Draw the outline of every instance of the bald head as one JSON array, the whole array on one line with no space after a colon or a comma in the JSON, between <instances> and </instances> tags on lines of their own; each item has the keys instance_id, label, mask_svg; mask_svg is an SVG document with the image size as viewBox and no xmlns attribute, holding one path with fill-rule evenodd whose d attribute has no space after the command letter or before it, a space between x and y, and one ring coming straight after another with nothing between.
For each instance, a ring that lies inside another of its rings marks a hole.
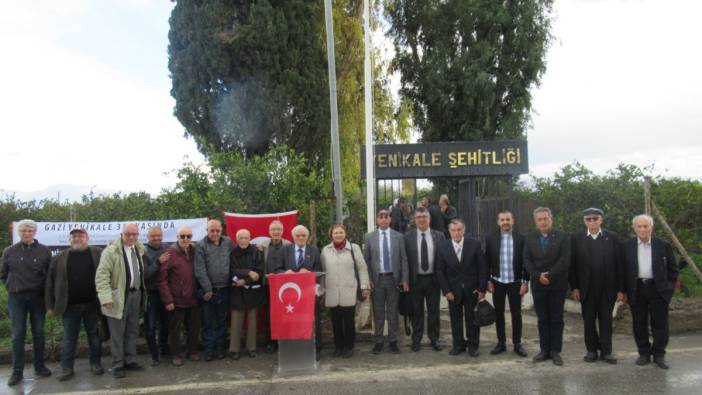
<instances>
[{"instance_id":1,"label":"bald head","mask_svg":"<svg viewBox=\"0 0 702 395\"><path fill-rule=\"evenodd\" d=\"M216 219L210 219L207 224L207 234L210 241L216 245L219 245L222 235L222 225L220 221Z\"/></svg>"},{"instance_id":2,"label":"bald head","mask_svg":"<svg viewBox=\"0 0 702 395\"><path fill-rule=\"evenodd\" d=\"M162 245L163 232L160 226L155 226L149 228L147 233L148 243L151 247L158 249Z\"/></svg>"},{"instance_id":3,"label":"bald head","mask_svg":"<svg viewBox=\"0 0 702 395\"><path fill-rule=\"evenodd\" d=\"M121 236L123 244L128 247L131 247L135 245L138 239L139 235L139 229L136 223L125 224L122 230Z\"/></svg>"}]
</instances>

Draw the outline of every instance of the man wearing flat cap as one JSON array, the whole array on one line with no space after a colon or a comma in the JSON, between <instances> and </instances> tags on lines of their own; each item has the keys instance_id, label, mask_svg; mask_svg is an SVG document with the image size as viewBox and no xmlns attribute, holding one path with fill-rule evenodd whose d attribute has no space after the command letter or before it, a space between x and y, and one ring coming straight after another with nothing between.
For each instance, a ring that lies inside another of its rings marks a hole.
<instances>
[{"instance_id":1,"label":"man wearing flat cap","mask_svg":"<svg viewBox=\"0 0 702 395\"><path fill-rule=\"evenodd\" d=\"M63 251L52 259L46 284L45 301L48 314L61 317L64 329L61 356L62 373L59 377L60 382L71 379L74 374L74 356L82 322L85 329L89 347L91 372L96 375L104 374L104 370L101 365L101 342L98 330L98 325L101 315L94 278L102 251L100 247L88 246L89 236L83 228L75 228L69 232L70 248Z\"/></svg>"},{"instance_id":2,"label":"man wearing flat cap","mask_svg":"<svg viewBox=\"0 0 702 395\"><path fill-rule=\"evenodd\" d=\"M576 233L572 237L571 263L569 277L570 285L573 292L573 298L580 303L584 324L584 334L586 349L584 360L591 363L596 361L598 357L610 364L616 364L617 360L612 354L612 318L615 301L623 301L624 295L623 268L621 257L619 238L617 234L602 228L604 213L600 208L589 208L583 211L583 221L586 228Z\"/></svg>"}]
</instances>

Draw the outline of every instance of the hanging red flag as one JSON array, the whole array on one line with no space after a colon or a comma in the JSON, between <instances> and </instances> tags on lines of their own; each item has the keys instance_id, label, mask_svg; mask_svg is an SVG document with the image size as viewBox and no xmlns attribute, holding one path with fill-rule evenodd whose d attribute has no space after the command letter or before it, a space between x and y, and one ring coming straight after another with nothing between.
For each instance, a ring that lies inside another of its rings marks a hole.
<instances>
[{"instance_id":1,"label":"hanging red flag","mask_svg":"<svg viewBox=\"0 0 702 395\"><path fill-rule=\"evenodd\" d=\"M223 212L226 225L227 234L232 240L236 240L236 232L241 229L247 229L251 234L252 244L258 244L261 240L269 238L269 229L270 223L274 220L279 220L283 225L284 230L282 237L292 242L291 231L297 222L298 210L286 212L265 214L244 214L227 212Z\"/></svg>"},{"instance_id":2,"label":"hanging red flag","mask_svg":"<svg viewBox=\"0 0 702 395\"><path fill-rule=\"evenodd\" d=\"M268 276L270 293L271 338L277 340L312 339L315 309L316 274L312 272L304 273L288 273L272 274Z\"/></svg>"}]
</instances>

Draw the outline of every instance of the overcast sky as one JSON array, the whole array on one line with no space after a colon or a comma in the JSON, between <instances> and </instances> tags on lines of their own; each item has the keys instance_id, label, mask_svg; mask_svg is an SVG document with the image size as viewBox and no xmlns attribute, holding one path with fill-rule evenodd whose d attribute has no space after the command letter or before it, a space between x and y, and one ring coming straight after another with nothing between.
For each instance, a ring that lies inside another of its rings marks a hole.
<instances>
[{"instance_id":1,"label":"overcast sky","mask_svg":"<svg viewBox=\"0 0 702 395\"><path fill-rule=\"evenodd\" d=\"M0 4L0 118L0 190L29 192L29 196L57 185L75 185L57 188L85 193L91 191L145 191L154 193L175 182L172 172L186 160L203 163L193 141L183 138L183 129L174 116L167 65L168 19L173 3L162 0L3 0ZM553 32L555 39L547 57L548 67L541 86L534 91L533 128L528 131L531 174L547 176L565 164L578 160L600 173L623 161L644 166L654 164L658 174L699 179L702 166L702 55L700 48L702 4L699 0L556 0Z\"/></svg>"}]
</instances>

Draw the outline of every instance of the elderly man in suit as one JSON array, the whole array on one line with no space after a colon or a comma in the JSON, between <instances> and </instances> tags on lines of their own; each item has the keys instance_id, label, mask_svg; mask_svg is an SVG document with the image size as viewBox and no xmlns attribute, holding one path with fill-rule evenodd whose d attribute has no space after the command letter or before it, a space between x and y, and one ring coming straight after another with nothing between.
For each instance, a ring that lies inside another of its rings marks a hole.
<instances>
[{"instance_id":1,"label":"elderly man in suit","mask_svg":"<svg viewBox=\"0 0 702 395\"><path fill-rule=\"evenodd\" d=\"M523 265L524 236L514 229L514 217L510 211L505 210L498 213L498 230L488 235L485 241L485 251L489 272L488 291L493 293L493 299L496 315L496 328L498 343L490 353L496 355L506 351L505 319L504 320L505 298L509 300L512 328L512 339L514 352L521 357L526 357L527 353L521 345L522 327L521 304L522 296L528 292L528 275Z\"/></svg>"},{"instance_id":2,"label":"elderly man in suit","mask_svg":"<svg viewBox=\"0 0 702 395\"><path fill-rule=\"evenodd\" d=\"M667 242L652 236L654 224L653 218L647 215L639 215L633 218L632 225L637 236L625 242L623 249L623 256L625 271L625 281L626 295L632 311L634 337L640 355L635 364L642 366L649 363L652 355L656 365L662 369L670 368L665 360L665 349L669 340L668 329L668 310L678 276L678 269L671 245ZM653 338L653 345L650 341L648 325L649 319Z\"/></svg>"},{"instance_id":3,"label":"elderly man in suit","mask_svg":"<svg viewBox=\"0 0 702 395\"><path fill-rule=\"evenodd\" d=\"M444 242L445 238L443 234L430 228L430 213L424 206L419 206L415 212L415 219L416 229L412 229L404 234L405 245L408 263L411 293L414 309L412 317L412 351L420 351L420 344L424 331L424 306L426 301L428 335L432 349L439 352L443 348L439 345L440 325L439 309L440 295L440 289L436 273L436 258L440 244Z\"/></svg>"},{"instance_id":4,"label":"elderly man in suit","mask_svg":"<svg viewBox=\"0 0 702 395\"><path fill-rule=\"evenodd\" d=\"M614 305L616 300L622 301L624 296L623 289L623 274L620 253L619 236L608 230L602 228L604 212L598 208L589 208L583 211L583 219L586 229L580 231L572 236L572 252L570 274L570 285L573 292L573 298L581 303L581 309L584 322L584 338L587 352L583 359L587 362L596 362L599 350L601 359L611 364L616 364L617 360L612 356L612 316ZM596 329L599 322L599 331Z\"/></svg>"},{"instance_id":5,"label":"elderly man in suit","mask_svg":"<svg viewBox=\"0 0 702 395\"><path fill-rule=\"evenodd\" d=\"M465 236L465 223L459 219L453 219L449 225L450 239L443 242L439 247L437 259L437 277L442 290L449 304L449 308L453 345L449 354L453 356L460 354L468 348L468 352L471 357L479 357L479 342L480 328L474 322L474 309L477 303L484 298L487 282L487 267L484 255L479 241ZM464 319L466 330L466 338L464 338Z\"/></svg>"},{"instance_id":6,"label":"elderly man in suit","mask_svg":"<svg viewBox=\"0 0 702 395\"><path fill-rule=\"evenodd\" d=\"M283 252L283 258L281 264L278 268L277 272L323 272L322 267L320 253L319 249L315 245L308 244L309 236L309 230L303 225L297 225L292 229L291 233L294 240L292 244L285 246ZM319 296L315 305L315 340L317 352L316 356L319 358L319 354L322 346L321 314L321 304ZM319 276L316 283L320 283Z\"/></svg>"},{"instance_id":7,"label":"elderly man in suit","mask_svg":"<svg viewBox=\"0 0 702 395\"><path fill-rule=\"evenodd\" d=\"M524 264L530 275L534 307L537 313L540 351L533 359L534 362L542 362L551 358L555 366L563 366L563 361L561 355L564 324L564 307L565 299L568 288L568 274L570 263L571 240L567 234L553 229L553 223L551 211L546 207L539 207L534 210L533 217L537 229L526 236L524 252Z\"/></svg>"},{"instance_id":8,"label":"elderly man in suit","mask_svg":"<svg viewBox=\"0 0 702 395\"><path fill-rule=\"evenodd\" d=\"M373 354L380 354L384 346L384 325L386 318L389 324L388 337L390 351L396 354L400 352L397 342L398 321L398 308L400 288L405 291L409 291L409 272L403 235L389 228L391 220L388 210L380 210L375 220L379 228L364 237L364 259L368 266L369 275L373 289L371 294L375 327L376 344L373 348Z\"/></svg>"}]
</instances>

